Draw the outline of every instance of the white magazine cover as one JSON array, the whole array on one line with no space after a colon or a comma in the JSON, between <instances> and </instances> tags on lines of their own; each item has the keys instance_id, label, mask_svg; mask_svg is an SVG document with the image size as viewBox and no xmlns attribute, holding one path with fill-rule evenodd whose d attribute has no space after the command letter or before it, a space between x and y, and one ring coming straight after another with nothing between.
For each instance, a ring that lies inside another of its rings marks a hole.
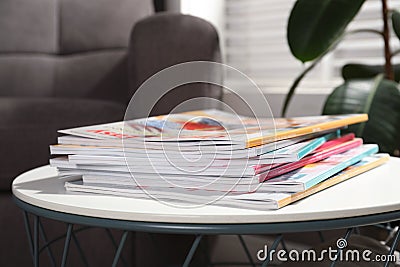
<instances>
[{"instance_id":1,"label":"white magazine cover","mask_svg":"<svg viewBox=\"0 0 400 267\"><path fill-rule=\"evenodd\" d=\"M378 154L365 157L359 162L334 175L328 179L308 189L296 193L274 192L262 192L258 191L246 193L242 193L235 191L226 194L222 194L216 189L215 191L198 189L172 188L174 187L164 188L160 188L148 186L140 187L136 186L106 183L85 182L81 180L66 182L65 186L68 191L110 195L138 198L153 199L169 202L170 201L177 204L207 204L236 208L242 208L260 210L272 210L281 208L287 205L311 195L342 182L378 166L389 160L389 155L385 154ZM238 188L246 189L247 186L239 185ZM212 200L208 204L207 200Z\"/></svg>"}]
</instances>

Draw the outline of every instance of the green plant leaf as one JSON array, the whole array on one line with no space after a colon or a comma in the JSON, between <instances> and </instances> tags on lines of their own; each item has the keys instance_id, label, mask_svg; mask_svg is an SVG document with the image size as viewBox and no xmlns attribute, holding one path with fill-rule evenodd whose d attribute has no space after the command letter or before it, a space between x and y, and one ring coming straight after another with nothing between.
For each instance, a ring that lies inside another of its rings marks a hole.
<instances>
[{"instance_id":1,"label":"green plant leaf","mask_svg":"<svg viewBox=\"0 0 400 267\"><path fill-rule=\"evenodd\" d=\"M342 77L346 80L357 79L361 79L372 78L379 74L384 73L384 66L382 65L374 65L354 64L346 64L342 69ZM395 64L394 66L393 64L394 75L395 81L399 82L400 80L400 64Z\"/></svg>"},{"instance_id":2,"label":"green plant leaf","mask_svg":"<svg viewBox=\"0 0 400 267\"><path fill-rule=\"evenodd\" d=\"M295 57L303 62L311 61L319 57L333 45L337 39L341 37L345 29L358 12L365 0L298 0L295 4L290 14L287 31L287 37L290 49L292 53Z\"/></svg>"},{"instance_id":3,"label":"green plant leaf","mask_svg":"<svg viewBox=\"0 0 400 267\"><path fill-rule=\"evenodd\" d=\"M285 117L288 108L291 100L294 94L296 89L302 80L306 75L309 71L310 71L320 62L323 57L323 55L321 55L321 57L316 60L309 66L299 74L293 82L287 94L286 95L283 106L281 112L281 117Z\"/></svg>"},{"instance_id":4,"label":"green plant leaf","mask_svg":"<svg viewBox=\"0 0 400 267\"><path fill-rule=\"evenodd\" d=\"M380 147L380 151L390 153L394 155L398 154L400 146L400 91L397 83L381 78L384 76L380 75L377 78L365 80L348 80L342 85L334 89L332 93L327 99L323 110L323 114L369 113L369 121L363 124L354 125L349 127L349 131L354 132L359 136L363 138L365 143L377 143Z\"/></svg>"},{"instance_id":5,"label":"green plant leaf","mask_svg":"<svg viewBox=\"0 0 400 267\"><path fill-rule=\"evenodd\" d=\"M398 38L400 39L400 12L396 10L395 9L392 13L392 21L393 29Z\"/></svg>"}]
</instances>

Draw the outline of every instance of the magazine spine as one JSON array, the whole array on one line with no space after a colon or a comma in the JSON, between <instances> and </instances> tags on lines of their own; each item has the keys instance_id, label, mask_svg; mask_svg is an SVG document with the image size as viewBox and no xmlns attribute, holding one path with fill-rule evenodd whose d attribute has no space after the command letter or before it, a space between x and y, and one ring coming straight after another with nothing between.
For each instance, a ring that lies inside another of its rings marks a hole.
<instances>
[{"instance_id":1,"label":"magazine spine","mask_svg":"<svg viewBox=\"0 0 400 267\"><path fill-rule=\"evenodd\" d=\"M312 152L319 147L329 140L340 136L340 130L337 130L336 132L322 136L322 137L317 138L308 144L299 151L298 150L297 156L298 161L308 154Z\"/></svg>"},{"instance_id":2,"label":"magazine spine","mask_svg":"<svg viewBox=\"0 0 400 267\"><path fill-rule=\"evenodd\" d=\"M284 139L297 137L302 135L315 133L316 132L320 132L326 130L343 127L349 125L366 121L368 120L368 114L359 114L355 116L335 121L331 121L313 125L311 126L295 129L277 133L273 136L264 136L248 139L246 143L247 147L252 147L261 145L267 143Z\"/></svg>"},{"instance_id":3,"label":"magazine spine","mask_svg":"<svg viewBox=\"0 0 400 267\"><path fill-rule=\"evenodd\" d=\"M309 157L304 158L299 161L283 165L283 166L275 168L271 170L264 174L258 174L259 179L260 183L266 181L272 178L289 172L296 169L300 168L304 166L324 159L330 156L344 152L348 150L362 145L362 139L355 139L355 140L347 142L343 144L338 146L337 148L333 148L326 151L323 151L314 155L310 155Z\"/></svg>"},{"instance_id":4,"label":"magazine spine","mask_svg":"<svg viewBox=\"0 0 400 267\"><path fill-rule=\"evenodd\" d=\"M358 162L363 158L371 155L378 152L379 149L377 145L367 145L372 147L362 153L343 162L342 162L331 169L324 174L317 177L309 181L307 181L304 185L304 189L302 190L305 190L332 176L336 173L337 173L354 164Z\"/></svg>"}]
</instances>

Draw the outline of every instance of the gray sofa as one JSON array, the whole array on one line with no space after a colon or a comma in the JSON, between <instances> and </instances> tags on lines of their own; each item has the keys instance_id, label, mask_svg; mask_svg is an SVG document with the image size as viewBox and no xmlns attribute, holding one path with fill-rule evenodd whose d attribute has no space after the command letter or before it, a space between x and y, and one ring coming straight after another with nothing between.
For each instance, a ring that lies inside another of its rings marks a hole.
<instances>
[{"instance_id":1,"label":"gray sofa","mask_svg":"<svg viewBox=\"0 0 400 267\"><path fill-rule=\"evenodd\" d=\"M13 204L10 189L13 178L25 171L47 163L49 158L48 145L56 142L57 129L113 121L122 119L128 101L139 85L157 71L177 63L195 60L220 61L217 32L209 23L197 18L175 14L153 14L152 1L145 0L1 0L0 5L0 192L0 266L30 266L31 259L21 211ZM91 266L110 266L113 251L104 231L94 229L80 234ZM205 96L220 97L221 90L200 83L181 87L158 105L154 113L166 113L178 103L194 96ZM65 225L44 221L50 237L65 231ZM82 266L77 250L71 247L71 266ZM59 241L54 250L59 253L62 245ZM126 254L132 264L134 252ZM50 263L45 259L41 259L41 266Z\"/></svg>"}]
</instances>

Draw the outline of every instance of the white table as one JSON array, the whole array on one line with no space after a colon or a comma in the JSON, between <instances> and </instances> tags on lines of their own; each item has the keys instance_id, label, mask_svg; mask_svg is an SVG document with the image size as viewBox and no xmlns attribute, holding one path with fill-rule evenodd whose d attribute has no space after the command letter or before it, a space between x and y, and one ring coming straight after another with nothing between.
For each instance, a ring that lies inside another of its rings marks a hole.
<instances>
[{"instance_id":1,"label":"white table","mask_svg":"<svg viewBox=\"0 0 400 267\"><path fill-rule=\"evenodd\" d=\"M281 233L305 231L312 231L353 227L381 223L400 219L400 158L391 158L389 162L377 168L276 211L260 211L219 207L210 205L197 208L179 208L166 205L153 200L147 200L90 194L82 194L66 192L64 188L65 177L57 177L56 170L48 166L41 167L27 172L19 176L14 180L12 188L16 203L26 212L34 214L36 219L41 216L67 222L71 225L76 224L122 229L126 231L136 231L168 233L193 234L197 235L184 266L188 265L203 235L208 234L242 234ZM37 239L32 240L34 256L38 254ZM35 218L34 236L38 238L39 227ZM66 244L71 235L72 225L67 232ZM119 256L117 252L115 261L117 262ZM124 243L124 234L120 245Z\"/></svg>"}]
</instances>

